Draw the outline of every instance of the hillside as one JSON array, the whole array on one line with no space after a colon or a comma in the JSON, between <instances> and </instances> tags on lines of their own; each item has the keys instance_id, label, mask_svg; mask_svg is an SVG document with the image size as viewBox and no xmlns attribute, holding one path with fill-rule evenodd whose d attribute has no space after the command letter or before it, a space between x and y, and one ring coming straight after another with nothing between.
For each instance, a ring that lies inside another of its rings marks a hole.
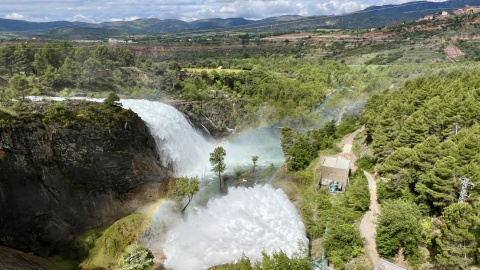
<instances>
[{"instance_id":1,"label":"hillside","mask_svg":"<svg viewBox=\"0 0 480 270\"><path fill-rule=\"evenodd\" d=\"M141 19L130 21L105 22L98 24L93 24L77 22L68 22L64 21L41 23L0 19L0 32L12 32L20 36L43 33L49 38L64 39L77 39L106 38L126 34L158 34L182 32L195 32L210 31L223 32L228 31L257 33L261 32L278 33L303 30L310 30L322 28L335 29L353 29L377 27L390 24L413 20L436 12L449 11L464 7L465 5L476 6L480 5L480 0L451 0L444 2L429 2L425 1L413 2L397 5L373 6L361 11L342 15L304 17L293 15L268 18L260 20L250 20L242 18L233 18L223 19L217 18L197 20L190 22L173 19L160 20L155 18ZM108 29L122 29L128 32L106 31L93 30L97 28ZM82 28L81 31L68 30L63 32L55 29Z\"/></svg>"}]
</instances>

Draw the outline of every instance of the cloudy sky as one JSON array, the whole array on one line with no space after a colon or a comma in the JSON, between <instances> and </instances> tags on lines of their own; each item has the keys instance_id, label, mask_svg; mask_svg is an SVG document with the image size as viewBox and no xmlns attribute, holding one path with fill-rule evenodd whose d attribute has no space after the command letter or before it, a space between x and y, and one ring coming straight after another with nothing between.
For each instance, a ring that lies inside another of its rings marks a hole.
<instances>
[{"instance_id":1,"label":"cloudy sky","mask_svg":"<svg viewBox=\"0 0 480 270\"><path fill-rule=\"evenodd\" d=\"M16 19L34 21L49 21L62 20L92 22L98 22L120 20L133 20L139 18L180 19L188 21L206 18L224 18L241 17L251 19L257 19L288 14L296 14L305 16L314 15L326 15L347 13L360 10L372 5L399 4L413 1L411 0L304 0L179 0L0 0L0 17L11 19ZM439 2L443 0L429 0Z\"/></svg>"}]
</instances>

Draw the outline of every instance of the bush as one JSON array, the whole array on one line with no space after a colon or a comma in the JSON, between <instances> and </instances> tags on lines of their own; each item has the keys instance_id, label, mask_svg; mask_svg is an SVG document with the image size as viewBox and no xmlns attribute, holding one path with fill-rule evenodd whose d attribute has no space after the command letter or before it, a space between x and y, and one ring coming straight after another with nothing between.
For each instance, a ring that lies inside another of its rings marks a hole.
<instances>
[{"instance_id":1,"label":"bush","mask_svg":"<svg viewBox=\"0 0 480 270\"><path fill-rule=\"evenodd\" d=\"M103 103L107 106L117 106L120 99L114 92L110 92L106 99L105 99Z\"/></svg>"},{"instance_id":2,"label":"bush","mask_svg":"<svg viewBox=\"0 0 480 270\"><path fill-rule=\"evenodd\" d=\"M119 270L146 270L151 268L154 264L153 260L154 256L152 252L148 249L141 246L137 246L133 251L124 255L122 266Z\"/></svg>"},{"instance_id":3,"label":"bush","mask_svg":"<svg viewBox=\"0 0 480 270\"><path fill-rule=\"evenodd\" d=\"M350 224L344 224L340 225L330 225L328 233L322 243L328 258L334 265L336 269L344 269L344 264L350 260L350 259L359 255L363 252L363 241L358 230Z\"/></svg>"},{"instance_id":4,"label":"bush","mask_svg":"<svg viewBox=\"0 0 480 270\"><path fill-rule=\"evenodd\" d=\"M394 200L392 201L386 201L383 205L382 213L379 215L377 223L378 224L376 237L377 247L380 255L389 258L393 258L401 248L404 248L404 253L411 262L413 261L418 262L421 255L419 246L422 242L422 228L421 224L422 216L419 207L413 203L401 200Z\"/></svg>"},{"instance_id":5,"label":"bush","mask_svg":"<svg viewBox=\"0 0 480 270\"><path fill-rule=\"evenodd\" d=\"M370 205L370 191L368 186L368 182L366 177L361 170L357 170L351 177L350 185L347 189L345 196L346 196L347 205L354 208L355 210L364 211L368 210Z\"/></svg>"},{"instance_id":6,"label":"bush","mask_svg":"<svg viewBox=\"0 0 480 270\"><path fill-rule=\"evenodd\" d=\"M370 155L366 154L359 159L355 162L356 167L357 165L358 170L365 170L369 171L373 169L375 165L375 161Z\"/></svg>"}]
</instances>

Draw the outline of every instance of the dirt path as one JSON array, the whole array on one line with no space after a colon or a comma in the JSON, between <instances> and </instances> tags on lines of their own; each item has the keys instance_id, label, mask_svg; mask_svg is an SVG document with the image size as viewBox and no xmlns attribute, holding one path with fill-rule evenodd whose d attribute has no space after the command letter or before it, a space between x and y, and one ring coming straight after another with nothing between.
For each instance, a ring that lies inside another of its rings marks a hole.
<instances>
[{"instance_id":1,"label":"dirt path","mask_svg":"<svg viewBox=\"0 0 480 270\"><path fill-rule=\"evenodd\" d=\"M365 127L363 125L361 128L350 134L346 137L344 141L344 145L341 156L345 158L350 160L350 168L353 172L356 170L355 163L357 159L356 155L354 154L352 150L353 146L353 142L356 135L364 131Z\"/></svg>"},{"instance_id":2,"label":"dirt path","mask_svg":"<svg viewBox=\"0 0 480 270\"><path fill-rule=\"evenodd\" d=\"M380 213L379 207L377 201L376 188L376 184L375 180L372 175L365 171L363 172L367 178L370 192L370 198L371 202L369 211L365 213L360 223L360 232L365 241L365 247L368 254L374 266L379 262L380 258L376 248L376 243L375 239L376 231L376 223L375 225L376 218L376 214Z\"/></svg>"}]
</instances>

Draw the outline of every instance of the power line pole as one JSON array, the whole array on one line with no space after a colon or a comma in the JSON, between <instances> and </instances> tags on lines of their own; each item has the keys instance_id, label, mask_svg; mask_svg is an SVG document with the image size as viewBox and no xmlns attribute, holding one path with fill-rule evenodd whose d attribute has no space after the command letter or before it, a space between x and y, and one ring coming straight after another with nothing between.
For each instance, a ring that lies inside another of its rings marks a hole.
<instances>
[{"instance_id":1,"label":"power line pole","mask_svg":"<svg viewBox=\"0 0 480 270\"><path fill-rule=\"evenodd\" d=\"M468 178L463 177L458 179L459 180L462 182L462 189L459 198L458 202L466 202L470 195L468 194L467 193L468 188L470 185L472 190L475 186L472 181Z\"/></svg>"}]
</instances>

